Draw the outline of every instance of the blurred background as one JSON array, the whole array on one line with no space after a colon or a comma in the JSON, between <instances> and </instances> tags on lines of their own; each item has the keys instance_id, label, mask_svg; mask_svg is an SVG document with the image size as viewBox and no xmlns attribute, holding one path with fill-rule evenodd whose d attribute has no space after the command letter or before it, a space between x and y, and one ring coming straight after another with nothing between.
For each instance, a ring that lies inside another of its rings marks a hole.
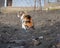
<instances>
[{"instance_id":1,"label":"blurred background","mask_svg":"<svg viewBox=\"0 0 60 48\"><path fill-rule=\"evenodd\" d=\"M0 10L1 12L5 12L9 10L11 10L9 12L15 11L13 12L21 10L27 10L25 11L29 10L27 11L36 10L49 10L60 9L60 0L0 0Z\"/></svg>"}]
</instances>

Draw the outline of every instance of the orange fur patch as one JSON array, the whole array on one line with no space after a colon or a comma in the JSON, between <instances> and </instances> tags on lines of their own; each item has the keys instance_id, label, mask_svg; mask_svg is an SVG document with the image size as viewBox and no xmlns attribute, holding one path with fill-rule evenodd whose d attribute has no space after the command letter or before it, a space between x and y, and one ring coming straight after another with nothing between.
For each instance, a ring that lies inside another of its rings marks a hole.
<instances>
[{"instance_id":1,"label":"orange fur patch","mask_svg":"<svg viewBox=\"0 0 60 48\"><path fill-rule=\"evenodd\" d=\"M33 26L33 23L31 18L29 19L26 17L24 17L24 21L25 21L24 25L29 27L29 28Z\"/></svg>"}]
</instances>

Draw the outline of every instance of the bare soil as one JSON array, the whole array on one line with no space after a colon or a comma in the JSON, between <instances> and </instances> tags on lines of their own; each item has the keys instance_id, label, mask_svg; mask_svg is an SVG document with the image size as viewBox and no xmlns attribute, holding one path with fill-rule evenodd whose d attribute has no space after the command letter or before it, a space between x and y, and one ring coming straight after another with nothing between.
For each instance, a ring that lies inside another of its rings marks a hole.
<instances>
[{"instance_id":1,"label":"bare soil","mask_svg":"<svg viewBox=\"0 0 60 48\"><path fill-rule=\"evenodd\" d=\"M54 11L42 11L41 13L40 11L31 11L27 13L30 14L32 17L34 22L35 30L29 30L26 32L24 30L22 30L22 28L21 28L21 22L20 22L20 19L17 17L17 13L9 13L9 14L7 13L7 14L0 13L0 48L9 48L9 46L11 46L11 48L23 48L23 47L18 46L16 44L10 44L8 43L8 44L6 42L11 41L11 40L17 40L18 41L18 40L29 40L40 36L44 36L44 40L42 40L42 44L38 46L31 46L29 48L50 48L50 45L55 43L56 41L55 41L56 40L58 41L58 44L56 44L57 48L60 48L60 10L54 10ZM28 44L28 43L27 44ZM25 48L25 47L24 47Z\"/></svg>"}]
</instances>

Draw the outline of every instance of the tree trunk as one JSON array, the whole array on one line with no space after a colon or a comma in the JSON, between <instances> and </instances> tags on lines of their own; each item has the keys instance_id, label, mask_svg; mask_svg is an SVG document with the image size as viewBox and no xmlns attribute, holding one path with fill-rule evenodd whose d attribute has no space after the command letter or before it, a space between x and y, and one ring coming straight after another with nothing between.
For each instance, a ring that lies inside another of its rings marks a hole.
<instances>
[{"instance_id":1,"label":"tree trunk","mask_svg":"<svg viewBox=\"0 0 60 48\"><path fill-rule=\"evenodd\" d=\"M36 9L36 0L34 0L34 12Z\"/></svg>"}]
</instances>

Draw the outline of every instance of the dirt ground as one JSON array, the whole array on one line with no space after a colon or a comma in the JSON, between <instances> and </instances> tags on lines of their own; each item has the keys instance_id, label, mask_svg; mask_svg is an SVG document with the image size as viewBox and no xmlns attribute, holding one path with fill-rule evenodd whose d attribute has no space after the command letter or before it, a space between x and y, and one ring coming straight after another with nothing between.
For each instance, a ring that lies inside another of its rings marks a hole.
<instances>
[{"instance_id":1,"label":"dirt ground","mask_svg":"<svg viewBox=\"0 0 60 48\"><path fill-rule=\"evenodd\" d=\"M23 31L21 27L21 23L19 18L17 17L17 13L5 13L7 14L0 13L0 48L28 48L26 47L16 46L18 45L11 43L13 44L7 43L5 43L12 40L16 40L18 43L19 41L18 40L29 40L40 36L44 36L44 39L42 40L42 44L38 46L29 46L29 48L51 48L51 44L52 45L56 44L57 48L60 48L60 10L56 10L52 11L41 11L43 12L37 11L31 11L27 13L30 14L32 17L34 22L35 30L28 30L28 32ZM57 42L56 43L56 41L57 41ZM28 44L28 43L27 42L27 44ZM54 48L54 47L53 46L53 48Z\"/></svg>"}]
</instances>

